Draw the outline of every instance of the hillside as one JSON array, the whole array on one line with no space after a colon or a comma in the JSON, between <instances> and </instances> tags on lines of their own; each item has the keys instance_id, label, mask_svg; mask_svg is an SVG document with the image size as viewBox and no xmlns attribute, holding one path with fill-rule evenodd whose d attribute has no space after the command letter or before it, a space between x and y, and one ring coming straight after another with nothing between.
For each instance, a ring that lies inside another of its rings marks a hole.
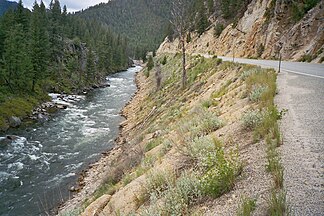
<instances>
[{"instance_id":1,"label":"hillside","mask_svg":"<svg viewBox=\"0 0 324 216\"><path fill-rule=\"evenodd\" d=\"M17 2L8 1L4 0L0 0L0 16L2 16L8 9L13 8L13 9L17 7L18 3L17 5Z\"/></svg>"},{"instance_id":2,"label":"hillside","mask_svg":"<svg viewBox=\"0 0 324 216\"><path fill-rule=\"evenodd\" d=\"M130 46L132 47L132 52L137 58L142 57L144 51L151 51L158 48L159 45L167 35L166 30L169 24L171 1L169 0L165 1L153 0L138 0L134 1L130 0L114 0L107 3L99 4L81 12L77 12L76 16L91 20L95 20L103 23L111 28L114 32L118 33L128 38Z\"/></svg>"},{"instance_id":3,"label":"hillside","mask_svg":"<svg viewBox=\"0 0 324 216\"><path fill-rule=\"evenodd\" d=\"M122 125L117 147L92 167L80 183L83 187L80 194L70 201L61 212L65 214L77 213L81 215L126 215L130 214L141 215L178 215L184 212L189 215L234 215L242 211L242 206L247 205L259 215L265 215L275 204L270 202L270 197L277 195L270 192L273 187L280 189L282 185L280 178L280 160L276 154L269 153L269 148L273 153L276 151L274 146L280 144L280 136L277 132L277 116L270 113L277 112L273 105L276 75L273 70L265 70L251 66L222 62L216 58L207 59L201 56L188 56L188 87L182 90L179 68L181 55L161 55L155 58L156 62L166 62L161 67L149 72L145 69L137 75L138 92L131 102L123 111L127 119ZM156 85L156 78L154 74L155 70L161 70L162 81L159 90ZM275 168L267 171L266 167L272 166L272 160L276 160ZM273 137L265 142L264 137Z\"/></svg>"},{"instance_id":4,"label":"hillside","mask_svg":"<svg viewBox=\"0 0 324 216\"><path fill-rule=\"evenodd\" d=\"M115 148L87 170L79 183L80 192L62 207L59 214L92 215L257 215L288 215L281 160L277 149L283 142L277 121L282 118L285 110L278 110L273 100L277 92L276 81L277 75L274 70L221 61L216 55L254 58L275 59L281 57L287 60L323 62L323 23L320 19L324 9L322 1L301 1L291 2L254 0L250 1L205 1L201 0L189 7L188 31L186 32L187 68L188 82L184 88L181 84L181 70L182 58L180 54L179 41L176 34L170 34L160 46L152 63L137 75L136 80L139 90L135 96L122 112L126 119L120 126L121 130Z\"/></svg>"},{"instance_id":5,"label":"hillside","mask_svg":"<svg viewBox=\"0 0 324 216\"><path fill-rule=\"evenodd\" d=\"M323 32L324 24L322 17L324 13L324 8L323 1L310 1L307 3L296 3L276 1L267 1L253 0L247 6L247 10L239 17L231 22L230 20L226 20L220 11L214 13L210 18L210 25L205 32L200 35L193 33L191 41L186 44L187 51L191 53L207 53L230 57L234 56L239 57L273 59L278 59L280 54L284 60L323 62L324 58L324 36ZM160 46L160 52L177 52L178 40L172 41L167 40Z\"/></svg>"},{"instance_id":6,"label":"hillside","mask_svg":"<svg viewBox=\"0 0 324 216\"><path fill-rule=\"evenodd\" d=\"M0 131L5 131L11 126L19 126L20 121L32 116L33 109L43 102L49 100L48 93L78 93L101 85L107 74L125 69L129 66L127 41L122 37L105 28L98 22L85 20L68 14L66 7L61 7L60 2L56 0L47 9L43 3L34 5L32 12L24 8L23 3L19 3L16 10L10 10L0 18ZM14 118L19 124L11 123Z\"/></svg>"}]
</instances>

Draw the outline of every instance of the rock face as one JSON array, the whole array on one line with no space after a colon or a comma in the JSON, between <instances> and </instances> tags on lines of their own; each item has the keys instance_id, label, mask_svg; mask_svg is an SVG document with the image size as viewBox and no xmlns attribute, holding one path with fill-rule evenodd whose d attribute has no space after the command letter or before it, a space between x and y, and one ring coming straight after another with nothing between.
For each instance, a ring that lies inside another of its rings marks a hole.
<instances>
[{"instance_id":1,"label":"rock face","mask_svg":"<svg viewBox=\"0 0 324 216\"><path fill-rule=\"evenodd\" d=\"M274 59L279 58L279 52L284 60L299 60L305 55L313 56L312 60L319 63L324 56L324 23L322 19L324 12L324 2L322 1L312 9L299 21L295 23L291 18L291 5L284 1L258 0L252 0L243 16L237 23L237 25L229 24L222 32L218 38L214 37L214 28L211 28L199 37L197 36L192 37L192 41L187 46L188 53L207 53L225 56L248 57L255 58ZM167 39L160 47L157 53L174 53L178 51L179 40L170 43ZM218 23L221 17L217 17L215 23Z\"/></svg>"},{"instance_id":2,"label":"rock face","mask_svg":"<svg viewBox=\"0 0 324 216\"><path fill-rule=\"evenodd\" d=\"M9 126L12 127L18 127L21 125L21 121L20 118L13 116L9 118Z\"/></svg>"}]
</instances>

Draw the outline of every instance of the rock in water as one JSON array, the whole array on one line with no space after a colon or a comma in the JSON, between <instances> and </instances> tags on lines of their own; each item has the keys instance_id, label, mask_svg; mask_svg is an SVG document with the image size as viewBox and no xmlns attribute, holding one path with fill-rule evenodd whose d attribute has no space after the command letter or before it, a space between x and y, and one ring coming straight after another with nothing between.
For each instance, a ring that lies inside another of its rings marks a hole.
<instances>
[{"instance_id":1,"label":"rock in water","mask_svg":"<svg viewBox=\"0 0 324 216\"><path fill-rule=\"evenodd\" d=\"M20 118L13 116L12 115L9 119L9 123L10 127L18 127L21 125L21 121Z\"/></svg>"},{"instance_id":2,"label":"rock in water","mask_svg":"<svg viewBox=\"0 0 324 216\"><path fill-rule=\"evenodd\" d=\"M48 116L47 116L43 114L39 113L38 116L38 120L42 122L44 121L48 121Z\"/></svg>"}]
</instances>

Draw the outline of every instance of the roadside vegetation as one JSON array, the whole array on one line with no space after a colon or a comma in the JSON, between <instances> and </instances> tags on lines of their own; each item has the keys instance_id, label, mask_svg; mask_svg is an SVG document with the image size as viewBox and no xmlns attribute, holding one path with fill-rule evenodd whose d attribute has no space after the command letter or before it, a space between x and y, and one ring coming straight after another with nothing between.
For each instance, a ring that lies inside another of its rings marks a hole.
<instances>
[{"instance_id":1,"label":"roadside vegetation","mask_svg":"<svg viewBox=\"0 0 324 216\"><path fill-rule=\"evenodd\" d=\"M259 68L257 68L244 72L240 79L244 79L246 83L250 101L255 104L254 108L248 111L243 115L242 120L243 126L248 130L253 131L254 140L256 141L264 140L267 146L267 161L266 170L272 174L273 182L273 187L269 201L269 215L288 215L288 208L285 197L286 195L283 186L283 171L284 169L280 161L280 157L277 148L282 144L282 140L278 122L284 114L286 110L279 111L274 103L274 98L276 94L276 73L272 70L265 71Z\"/></svg>"},{"instance_id":2,"label":"roadside vegetation","mask_svg":"<svg viewBox=\"0 0 324 216\"><path fill-rule=\"evenodd\" d=\"M269 214L276 215L270 212L285 211L286 207L282 182L283 178L283 169L276 149L281 143L281 138L277 121L283 113L278 111L273 102L276 91L276 73L272 70L220 61L216 58L205 58L201 56L187 56L188 62L188 82L185 89L181 88L182 84L181 69L181 54L176 54L158 56L153 59L155 65L161 63L162 80L160 89L154 88L157 83L155 73L157 67L151 68L149 76L140 75L147 88L139 100L137 115L130 118L136 125L127 133L131 138L132 151L137 153L122 159L107 177L107 181L97 191L91 199L84 203L83 210L103 194L112 194L112 200L102 212L109 214L132 213L136 215L181 215L186 214L199 215L204 214L204 210L200 209L200 204L207 202L211 204L210 209L214 209L212 203L225 196L232 193L239 194L235 198L240 205L232 206L236 215L251 215L255 211L260 211L260 199L249 198L260 196L256 194L247 194L239 190L236 185L247 177L245 156L246 152L241 150L250 147L250 140L254 146L263 145L264 163L263 169L265 173L271 173L269 181L274 183L272 187L267 189L273 193L267 193L268 201L262 206L267 206ZM120 207L115 206L117 201L122 203L121 196L134 203L133 211L125 210L119 202Z\"/></svg>"}]
</instances>

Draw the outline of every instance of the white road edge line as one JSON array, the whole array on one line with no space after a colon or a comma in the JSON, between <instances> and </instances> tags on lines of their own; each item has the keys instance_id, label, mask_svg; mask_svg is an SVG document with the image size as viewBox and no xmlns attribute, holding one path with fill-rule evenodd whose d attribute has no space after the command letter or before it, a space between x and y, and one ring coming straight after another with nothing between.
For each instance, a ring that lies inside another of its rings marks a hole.
<instances>
[{"instance_id":1,"label":"white road edge line","mask_svg":"<svg viewBox=\"0 0 324 216\"><path fill-rule=\"evenodd\" d=\"M281 71L285 71L289 73L292 73L300 75L308 76L318 78L324 79L324 76L321 76L309 74L301 72L298 72L282 68ZM278 70L278 67L274 67L269 65L267 65L260 63L255 63L257 64L250 62L244 62L244 58L243 61L240 62L240 60L237 60L234 62L239 63L248 64L260 66L266 68L272 68L276 70ZM219 57L225 60L223 61L231 61L230 59L226 59L227 57L223 58L225 57Z\"/></svg>"},{"instance_id":2,"label":"white road edge line","mask_svg":"<svg viewBox=\"0 0 324 216\"><path fill-rule=\"evenodd\" d=\"M300 72L293 71L285 69L281 69L282 71L286 71L287 72L296 74L301 75L313 77L317 78L321 78L324 79L324 76L321 76L309 74Z\"/></svg>"}]
</instances>

